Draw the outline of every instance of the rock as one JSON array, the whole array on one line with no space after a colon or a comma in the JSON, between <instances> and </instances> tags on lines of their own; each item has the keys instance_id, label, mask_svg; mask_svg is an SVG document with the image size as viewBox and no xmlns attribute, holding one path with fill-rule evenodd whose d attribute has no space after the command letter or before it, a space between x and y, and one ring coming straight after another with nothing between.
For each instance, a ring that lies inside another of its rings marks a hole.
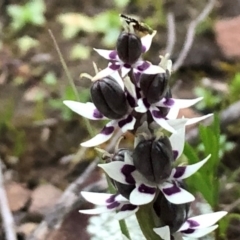
<instances>
[{"instance_id":1,"label":"rock","mask_svg":"<svg viewBox=\"0 0 240 240\"><path fill-rule=\"evenodd\" d=\"M22 209L26 206L30 199L31 193L32 192L19 183L13 182L11 182L7 184L6 185L5 187L10 209L10 210L14 212Z\"/></svg>"},{"instance_id":2,"label":"rock","mask_svg":"<svg viewBox=\"0 0 240 240\"><path fill-rule=\"evenodd\" d=\"M46 185L41 185L39 186L33 191L32 196L32 201L29 209L29 213L33 215L42 216L43 216L55 205L62 193L62 191L54 186L50 184L44 184Z\"/></svg>"},{"instance_id":3,"label":"rock","mask_svg":"<svg viewBox=\"0 0 240 240\"><path fill-rule=\"evenodd\" d=\"M21 225L17 228L17 233L19 234L23 234L26 239L34 230L35 230L38 225L39 224L28 222L30 223L25 223Z\"/></svg>"},{"instance_id":4,"label":"rock","mask_svg":"<svg viewBox=\"0 0 240 240\"><path fill-rule=\"evenodd\" d=\"M215 25L214 28L215 33L216 37L216 40L218 44L221 48L226 57L231 58L236 58L240 59L240 33L239 29L240 23L240 16L229 19L218 20Z\"/></svg>"}]
</instances>

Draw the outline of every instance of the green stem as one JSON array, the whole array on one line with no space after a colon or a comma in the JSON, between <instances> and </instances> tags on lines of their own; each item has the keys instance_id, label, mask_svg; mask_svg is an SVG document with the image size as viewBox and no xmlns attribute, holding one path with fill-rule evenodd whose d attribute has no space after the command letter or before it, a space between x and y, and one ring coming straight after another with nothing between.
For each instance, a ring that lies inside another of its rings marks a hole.
<instances>
[{"instance_id":1,"label":"green stem","mask_svg":"<svg viewBox=\"0 0 240 240\"><path fill-rule=\"evenodd\" d=\"M48 32L49 30L50 37L52 38L54 45L54 46L57 52L62 65L65 73L73 91L76 99L78 101L80 100L79 97L77 89L72 77L69 71L66 63L64 59L60 49L56 40L51 30L49 28ZM85 125L88 132L91 137L93 137L95 135L93 130L91 126L89 121L85 118L82 118L84 119L84 125Z\"/></svg>"},{"instance_id":2,"label":"green stem","mask_svg":"<svg viewBox=\"0 0 240 240\"><path fill-rule=\"evenodd\" d=\"M127 226L125 221L124 220L120 220L119 223L120 228L123 235L124 235L130 240L131 240L131 239Z\"/></svg>"},{"instance_id":3,"label":"green stem","mask_svg":"<svg viewBox=\"0 0 240 240\"><path fill-rule=\"evenodd\" d=\"M153 218L155 214L153 212L152 205L150 204L146 204L148 205L142 205L136 213L136 216L140 227L143 233L147 240L161 240L160 236L159 236L152 230L159 224L155 222L159 221L158 220Z\"/></svg>"}]
</instances>

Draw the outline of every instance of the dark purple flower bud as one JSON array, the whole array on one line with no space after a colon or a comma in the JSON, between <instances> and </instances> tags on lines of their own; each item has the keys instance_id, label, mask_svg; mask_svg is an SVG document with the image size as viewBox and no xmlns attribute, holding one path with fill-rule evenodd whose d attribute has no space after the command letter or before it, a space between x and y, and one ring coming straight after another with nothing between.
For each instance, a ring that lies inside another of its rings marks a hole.
<instances>
[{"instance_id":1,"label":"dark purple flower bud","mask_svg":"<svg viewBox=\"0 0 240 240\"><path fill-rule=\"evenodd\" d=\"M136 185L128 185L120 183L111 179L114 185L117 189L120 194L126 198L129 199L130 193L134 190L135 186ZM119 149L114 155L112 159L112 161L124 161L124 156L125 152L127 152L131 155L132 154L130 150L126 149L122 148L124 149Z\"/></svg>"},{"instance_id":2,"label":"dark purple flower bud","mask_svg":"<svg viewBox=\"0 0 240 240\"><path fill-rule=\"evenodd\" d=\"M119 57L124 63L131 65L135 63L139 58L141 56L142 50L142 46L140 38L134 34L125 32L122 32L119 36L117 41L117 45L116 49Z\"/></svg>"},{"instance_id":3,"label":"dark purple flower bud","mask_svg":"<svg viewBox=\"0 0 240 240\"><path fill-rule=\"evenodd\" d=\"M166 117L170 110L170 108L164 107L159 107L159 111L160 110L163 117ZM172 98L172 95L171 90L169 87L166 92L164 97L167 99Z\"/></svg>"},{"instance_id":4,"label":"dark purple flower bud","mask_svg":"<svg viewBox=\"0 0 240 240\"><path fill-rule=\"evenodd\" d=\"M167 71L166 73L152 74L151 75L147 74L141 74L140 79L140 87L143 93L147 100L150 104L155 103L162 99L165 95L167 91L168 84L169 74Z\"/></svg>"},{"instance_id":5,"label":"dark purple flower bud","mask_svg":"<svg viewBox=\"0 0 240 240\"><path fill-rule=\"evenodd\" d=\"M106 78L96 81L92 84L91 89L91 97L93 102L99 111L105 116L111 119L119 119L126 115L128 110L128 106L127 99L124 92L120 86L114 79L110 77L106 77Z\"/></svg>"},{"instance_id":6,"label":"dark purple flower bud","mask_svg":"<svg viewBox=\"0 0 240 240\"><path fill-rule=\"evenodd\" d=\"M187 219L190 205L190 203L182 204L173 204L168 201L161 192L159 194L153 205L155 212L160 219L163 224L164 225L168 225L171 233L175 233L182 225Z\"/></svg>"},{"instance_id":7,"label":"dark purple flower bud","mask_svg":"<svg viewBox=\"0 0 240 240\"><path fill-rule=\"evenodd\" d=\"M173 155L172 148L168 137L164 136L158 139L144 140L139 143L136 147L133 152L133 159L134 165L138 171L150 181L154 182L158 184L165 180L170 176L172 168L172 164L174 160Z\"/></svg>"}]
</instances>

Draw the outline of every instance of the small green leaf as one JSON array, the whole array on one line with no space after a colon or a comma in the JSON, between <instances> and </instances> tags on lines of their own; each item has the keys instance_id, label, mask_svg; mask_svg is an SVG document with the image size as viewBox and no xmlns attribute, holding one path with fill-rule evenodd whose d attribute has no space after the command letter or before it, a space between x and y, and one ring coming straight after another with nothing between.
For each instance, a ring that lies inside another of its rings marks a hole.
<instances>
[{"instance_id":1,"label":"small green leaf","mask_svg":"<svg viewBox=\"0 0 240 240\"><path fill-rule=\"evenodd\" d=\"M130 1L131 0L114 0L114 4L115 4L117 8L122 8L120 9L125 8L126 8Z\"/></svg>"},{"instance_id":2,"label":"small green leaf","mask_svg":"<svg viewBox=\"0 0 240 240\"><path fill-rule=\"evenodd\" d=\"M46 84L51 85L56 85L57 84L57 80L56 76L54 72L49 72L44 76L43 80Z\"/></svg>"},{"instance_id":3,"label":"small green leaf","mask_svg":"<svg viewBox=\"0 0 240 240\"><path fill-rule=\"evenodd\" d=\"M74 60L79 59L85 59L89 58L91 50L91 48L87 46L79 44L75 44L77 45L74 45L72 49L70 54L70 58Z\"/></svg>"},{"instance_id":4,"label":"small green leaf","mask_svg":"<svg viewBox=\"0 0 240 240\"><path fill-rule=\"evenodd\" d=\"M17 40L17 44L20 49L23 52L21 53L25 53L30 49L39 45L39 42L35 39L28 36L24 36L22 37Z\"/></svg>"}]
</instances>

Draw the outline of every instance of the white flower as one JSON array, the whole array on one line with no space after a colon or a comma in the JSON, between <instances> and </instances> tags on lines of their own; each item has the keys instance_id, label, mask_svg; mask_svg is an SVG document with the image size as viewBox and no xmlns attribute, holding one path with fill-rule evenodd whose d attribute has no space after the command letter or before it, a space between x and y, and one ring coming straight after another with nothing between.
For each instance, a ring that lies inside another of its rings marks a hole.
<instances>
[{"instance_id":1,"label":"white flower","mask_svg":"<svg viewBox=\"0 0 240 240\"><path fill-rule=\"evenodd\" d=\"M179 181L188 177L195 173L209 158L210 156L199 162L188 166L180 166L173 168L171 173L169 177L164 182L159 184L152 182L148 180L137 170L133 163L132 157L126 152L124 162L119 161L115 161L105 164L98 164L109 176L111 178L120 183L130 185L135 185L135 187L130 194L129 200L131 204L137 205L141 205L146 204L154 200L155 196L159 189L164 195L168 201L174 204L180 204L190 202L194 200L194 196L185 190L180 186ZM186 120L179 119L180 124L175 126L177 130L175 134L174 132L169 139L172 147L173 154L176 160L182 153L184 145L185 129L184 122L185 124Z\"/></svg>"},{"instance_id":2,"label":"white flower","mask_svg":"<svg viewBox=\"0 0 240 240\"><path fill-rule=\"evenodd\" d=\"M122 74L121 73L122 77L125 77L132 68L135 74L141 73L150 74L156 74L165 72L165 71L161 66L153 65L149 62L148 61L144 61L140 58L133 64L132 65L124 63L118 56L117 52L118 51L114 50L94 49L97 53L106 59L110 61L107 68L104 69L98 73L94 76L93 81L100 79L112 74L112 73L116 71L121 70ZM147 51L150 47L152 42L152 39L156 33L154 30L153 34L148 34L141 38L142 47L142 51L143 53Z\"/></svg>"},{"instance_id":3,"label":"white flower","mask_svg":"<svg viewBox=\"0 0 240 240\"><path fill-rule=\"evenodd\" d=\"M96 146L105 142L111 138L116 128L119 127L122 131L124 133L129 130L133 130L136 120L131 114L127 114L121 118L116 120L112 120L106 124L99 134L98 134L91 139L85 142L81 143L82 146L87 147L91 147ZM84 103L79 102L70 100L65 100L63 103L73 111L82 116L89 119L94 120L101 120L108 119L98 110L94 104L90 102ZM123 82L121 78L117 72L116 72L111 75L111 76L121 87L125 91ZM131 108L130 107L129 112L131 112Z\"/></svg>"},{"instance_id":4,"label":"white flower","mask_svg":"<svg viewBox=\"0 0 240 240\"><path fill-rule=\"evenodd\" d=\"M96 193L92 192L81 192L81 194L87 201L100 206L100 207L92 209L85 210L81 210L79 211L80 213L89 214L99 214L107 212L113 212L117 211L115 218L119 220L123 219L135 213L139 208L139 207L130 203L128 199L119 194Z\"/></svg>"},{"instance_id":5,"label":"white flower","mask_svg":"<svg viewBox=\"0 0 240 240\"><path fill-rule=\"evenodd\" d=\"M224 211L220 211L218 212L200 215L195 217L188 218L185 222L180 228L177 232L181 233L183 239L185 239L189 237L193 239L198 239L208 234L213 231L219 226L215 224L218 221L228 213ZM153 229L155 233L159 235L163 240L171 240L171 238L170 231L168 226L163 226L165 227L155 228Z\"/></svg>"}]
</instances>

